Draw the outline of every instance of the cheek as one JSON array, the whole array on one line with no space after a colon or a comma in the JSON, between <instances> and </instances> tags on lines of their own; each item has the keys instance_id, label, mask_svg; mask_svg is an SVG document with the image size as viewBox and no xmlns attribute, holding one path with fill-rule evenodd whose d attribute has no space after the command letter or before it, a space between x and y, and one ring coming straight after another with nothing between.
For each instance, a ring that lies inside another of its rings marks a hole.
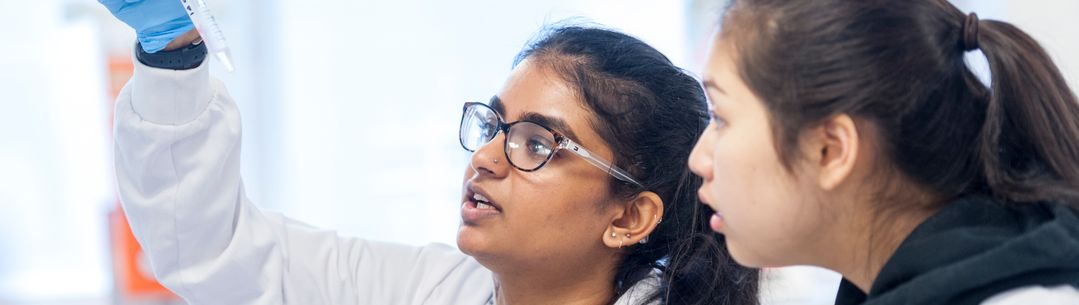
<instances>
[{"instance_id":1,"label":"cheek","mask_svg":"<svg viewBox=\"0 0 1079 305\"><path fill-rule=\"evenodd\" d=\"M771 229L770 224L784 205L782 203L791 196L783 170L767 137L747 130L730 129L724 138L717 141L712 155L713 161L712 169L714 177L709 190L717 200L716 205L724 217L729 228L728 233L733 234L732 238L738 239L739 232L751 232L749 238L759 239Z\"/></svg>"},{"instance_id":2,"label":"cheek","mask_svg":"<svg viewBox=\"0 0 1079 305\"><path fill-rule=\"evenodd\" d=\"M503 241L510 245L506 254L522 261L555 263L561 261L576 260L595 252L598 247L602 247L602 238L606 223L597 209L603 204L594 191L584 191L579 188L571 187L574 183L564 182L548 188L540 189L526 197L522 194L516 195L518 207L511 216L507 218L507 231Z\"/></svg>"},{"instance_id":3,"label":"cheek","mask_svg":"<svg viewBox=\"0 0 1079 305\"><path fill-rule=\"evenodd\" d=\"M810 193L799 187L798 178L787 173L772 150L771 146L764 145L735 147L733 143L728 149L716 149L714 170L716 178L711 191L718 195L720 208L726 224L725 233L732 255L742 264L759 267L786 265L795 260L790 255L803 252L807 243L818 237L813 234L820 231L821 220L820 211L806 198ZM744 141L740 143L749 144L753 141Z\"/></svg>"},{"instance_id":4,"label":"cheek","mask_svg":"<svg viewBox=\"0 0 1079 305\"><path fill-rule=\"evenodd\" d=\"M733 136L715 142L711 156L712 160L710 170L713 178L710 184L711 195L718 200L717 204L726 212L726 206L733 205L744 205L752 202L752 195L756 194L758 190L754 189L759 184L755 182L760 179L758 169L760 160L756 157L760 154L755 152L752 143L741 140Z\"/></svg>"},{"instance_id":5,"label":"cheek","mask_svg":"<svg viewBox=\"0 0 1079 305\"><path fill-rule=\"evenodd\" d=\"M528 202L521 202L526 204L516 216L520 216L519 223L534 227L539 226L550 229L558 229L572 227L578 227L581 222L590 216L596 214L596 208L598 204L592 194L575 192L564 189L542 192L535 194L528 199L519 198Z\"/></svg>"},{"instance_id":6,"label":"cheek","mask_svg":"<svg viewBox=\"0 0 1079 305\"><path fill-rule=\"evenodd\" d=\"M577 179L563 177L559 179L544 179L540 181L530 181L521 186L514 188L514 208L509 223L516 235L555 240L582 234L587 230L593 230L602 223L597 212L606 197L607 190L601 179Z\"/></svg>"}]
</instances>

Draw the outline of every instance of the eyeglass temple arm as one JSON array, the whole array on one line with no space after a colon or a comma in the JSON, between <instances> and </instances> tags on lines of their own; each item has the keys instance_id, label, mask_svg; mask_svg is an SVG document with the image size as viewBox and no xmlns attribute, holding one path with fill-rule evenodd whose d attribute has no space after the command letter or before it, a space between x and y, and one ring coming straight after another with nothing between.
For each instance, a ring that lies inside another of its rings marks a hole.
<instances>
[{"instance_id":1,"label":"eyeglass temple arm","mask_svg":"<svg viewBox=\"0 0 1079 305\"><path fill-rule=\"evenodd\" d=\"M564 138L560 145L563 149L571 151L584 159L593 165L601 169L620 180L631 183L643 188L643 185L635 179L627 172L613 165L609 162L593 155L592 153L580 145L567 138Z\"/></svg>"}]
</instances>

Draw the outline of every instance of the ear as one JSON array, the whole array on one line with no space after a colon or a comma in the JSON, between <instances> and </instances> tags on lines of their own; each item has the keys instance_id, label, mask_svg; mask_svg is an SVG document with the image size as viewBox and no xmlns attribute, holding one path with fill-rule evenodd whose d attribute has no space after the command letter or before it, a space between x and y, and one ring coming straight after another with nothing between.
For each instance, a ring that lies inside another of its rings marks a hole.
<instances>
[{"instance_id":1,"label":"ear","mask_svg":"<svg viewBox=\"0 0 1079 305\"><path fill-rule=\"evenodd\" d=\"M664 203L657 193L646 191L638 194L631 200L625 204L623 208L617 210L615 215L602 238L605 245L611 248L628 247L634 245L647 237L658 225L663 216L664 210Z\"/></svg>"},{"instance_id":2,"label":"ear","mask_svg":"<svg viewBox=\"0 0 1079 305\"><path fill-rule=\"evenodd\" d=\"M840 114L822 122L819 126L811 130L804 142L807 146L806 157L807 155L818 176L818 185L825 190L834 190L851 176L856 164L860 146L859 135L857 125L853 119L847 114Z\"/></svg>"}]
</instances>

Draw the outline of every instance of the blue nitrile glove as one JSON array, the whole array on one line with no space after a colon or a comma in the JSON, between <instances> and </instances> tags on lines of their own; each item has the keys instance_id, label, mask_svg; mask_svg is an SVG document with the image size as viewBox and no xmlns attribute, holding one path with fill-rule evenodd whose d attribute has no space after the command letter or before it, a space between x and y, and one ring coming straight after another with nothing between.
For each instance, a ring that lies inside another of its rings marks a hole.
<instances>
[{"instance_id":1,"label":"blue nitrile glove","mask_svg":"<svg viewBox=\"0 0 1079 305\"><path fill-rule=\"evenodd\" d=\"M154 53L166 47L172 40L194 28L194 25L179 0L97 0L102 4L117 18L131 27L136 31L137 38L145 51L149 53Z\"/></svg>"}]
</instances>

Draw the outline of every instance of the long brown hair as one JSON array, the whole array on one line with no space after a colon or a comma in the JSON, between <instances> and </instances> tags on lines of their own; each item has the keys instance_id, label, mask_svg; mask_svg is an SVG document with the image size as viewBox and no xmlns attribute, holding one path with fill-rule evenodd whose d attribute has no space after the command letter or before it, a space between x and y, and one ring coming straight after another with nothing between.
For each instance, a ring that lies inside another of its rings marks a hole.
<instances>
[{"instance_id":1,"label":"long brown hair","mask_svg":"<svg viewBox=\"0 0 1079 305\"><path fill-rule=\"evenodd\" d=\"M1049 56L1034 39L1009 23L993 20L980 20L974 15L966 15L945 0L886 1L882 0L734 0L726 11L722 36L731 41L740 75L752 91L760 97L771 115L778 151L787 167L795 156L798 131L841 113L876 125L888 166L941 198L953 198L965 194L989 194L1010 202L1063 201L1074 205L1079 201L1079 104ZM987 88L967 66L964 55L976 49L985 54L991 70L991 82Z\"/></svg>"}]
</instances>

